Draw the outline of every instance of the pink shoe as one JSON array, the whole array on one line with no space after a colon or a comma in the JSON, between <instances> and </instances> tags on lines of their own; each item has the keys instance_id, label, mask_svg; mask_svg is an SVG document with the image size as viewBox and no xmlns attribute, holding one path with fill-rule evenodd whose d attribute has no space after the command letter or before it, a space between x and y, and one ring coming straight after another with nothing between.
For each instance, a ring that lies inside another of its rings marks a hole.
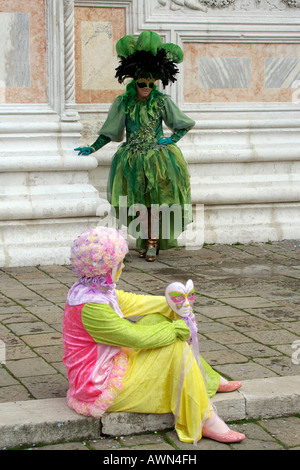
<instances>
[{"instance_id":1,"label":"pink shoe","mask_svg":"<svg viewBox=\"0 0 300 470\"><path fill-rule=\"evenodd\" d=\"M229 429L227 432L221 434L213 431L212 430L203 428L202 432L202 436L222 443L236 443L241 441L245 439L246 436L244 434L233 431Z\"/></svg>"},{"instance_id":2,"label":"pink shoe","mask_svg":"<svg viewBox=\"0 0 300 470\"><path fill-rule=\"evenodd\" d=\"M217 391L218 392L230 392L234 391L238 389L242 386L242 383L239 381L230 381L226 384L220 385Z\"/></svg>"}]
</instances>

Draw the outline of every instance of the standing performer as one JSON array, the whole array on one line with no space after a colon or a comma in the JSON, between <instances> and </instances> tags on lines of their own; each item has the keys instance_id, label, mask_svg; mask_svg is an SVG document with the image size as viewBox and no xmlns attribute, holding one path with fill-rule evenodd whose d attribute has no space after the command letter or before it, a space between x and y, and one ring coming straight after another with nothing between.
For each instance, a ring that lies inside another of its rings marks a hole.
<instances>
[{"instance_id":1,"label":"standing performer","mask_svg":"<svg viewBox=\"0 0 300 470\"><path fill-rule=\"evenodd\" d=\"M141 295L115 290L116 284L122 270L123 260L128 250L126 241L117 230L98 226L81 234L73 243L71 249L71 262L80 278L71 288L68 294L64 315L63 327L64 363L67 369L69 388L67 395L68 405L81 415L100 417L106 412L158 413L173 413L175 420L175 428L180 441L197 444L202 436L222 442L238 442L244 439L244 435L230 430L212 407L201 370L187 341L191 333L185 322L179 318L169 306L164 296ZM126 319L135 316L143 316L135 324Z\"/></svg>"},{"instance_id":2,"label":"standing performer","mask_svg":"<svg viewBox=\"0 0 300 470\"><path fill-rule=\"evenodd\" d=\"M109 201L115 210L116 217L129 227L129 233L135 237L137 247L143 249L139 256L155 262L160 249L165 250L177 246L177 238L192 221L190 179L185 159L176 144L194 125L194 121L181 112L169 96L158 91L155 82L160 79L164 87L171 82L175 82L178 71L176 64L183 61L183 51L178 45L170 43L162 43L160 36L156 32L145 31L137 38L133 36L125 36L117 42L116 49L120 62L115 74L121 84L127 77L132 79L127 86L125 94L117 97L112 105L107 118L99 133L98 139L89 147L77 148L79 155L88 155L98 150L111 141L122 142L126 128L126 141L119 148L113 158L108 182L107 195ZM169 138L163 135L163 121L173 132ZM138 216L140 230L132 229L134 217ZM122 215L121 202L126 196L125 221Z\"/></svg>"}]
</instances>

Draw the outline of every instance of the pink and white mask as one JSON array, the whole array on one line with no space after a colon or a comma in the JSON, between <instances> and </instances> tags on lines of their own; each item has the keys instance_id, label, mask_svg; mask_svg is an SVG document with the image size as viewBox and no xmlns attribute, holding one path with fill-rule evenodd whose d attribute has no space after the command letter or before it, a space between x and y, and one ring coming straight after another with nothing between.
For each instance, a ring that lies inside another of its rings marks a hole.
<instances>
[{"instance_id":1,"label":"pink and white mask","mask_svg":"<svg viewBox=\"0 0 300 470\"><path fill-rule=\"evenodd\" d=\"M174 282L167 286L165 291L165 295L167 302L169 306L175 313L181 317L187 317L192 311L195 298L194 285L192 280L190 278L185 285L180 282Z\"/></svg>"},{"instance_id":2,"label":"pink and white mask","mask_svg":"<svg viewBox=\"0 0 300 470\"><path fill-rule=\"evenodd\" d=\"M119 264L113 267L110 275L108 276L107 281L109 284L114 283L116 283L119 279L121 275L122 271L122 270L124 267L124 266L123 262L120 262Z\"/></svg>"}]
</instances>

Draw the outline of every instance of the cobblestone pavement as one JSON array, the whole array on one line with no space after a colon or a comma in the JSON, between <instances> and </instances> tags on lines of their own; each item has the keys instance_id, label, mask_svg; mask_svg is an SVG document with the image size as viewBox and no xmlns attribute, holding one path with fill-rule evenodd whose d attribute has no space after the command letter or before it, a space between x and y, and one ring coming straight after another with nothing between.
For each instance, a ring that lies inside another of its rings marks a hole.
<instances>
[{"instance_id":1,"label":"cobblestone pavement","mask_svg":"<svg viewBox=\"0 0 300 470\"><path fill-rule=\"evenodd\" d=\"M194 281L197 296L194 308L199 330L199 343L201 353L208 362L225 377L235 380L300 375L300 241L288 240L283 242L241 245L207 245L197 252L180 248L160 253L158 262L150 263L138 258L136 251L132 250L128 256L118 288L137 293L163 295L167 283L177 280L183 282L190 278ZM62 321L64 305L68 289L76 279L69 266L39 266L0 269L0 403L48 398L65 397L67 389L67 381L62 358ZM260 446L264 449L283 448L300 448L300 416L285 418L235 424L238 430L246 431L248 439L239 444L228 446L219 444L223 448L243 448ZM145 435L134 438L134 446L161 449L182 448L173 432ZM119 436L118 439L101 439L95 442L60 444L72 448L131 448L132 438ZM209 449L212 441L202 440Z\"/></svg>"}]
</instances>

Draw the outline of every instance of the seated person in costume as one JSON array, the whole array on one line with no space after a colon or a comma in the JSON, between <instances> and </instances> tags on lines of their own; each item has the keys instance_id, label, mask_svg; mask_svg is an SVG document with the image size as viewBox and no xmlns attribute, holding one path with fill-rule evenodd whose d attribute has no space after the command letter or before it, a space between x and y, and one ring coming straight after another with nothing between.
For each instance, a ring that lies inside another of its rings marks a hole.
<instances>
[{"instance_id":1,"label":"seated person in costume","mask_svg":"<svg viewBox=\"0 0 300 470\"><path fill-rule=\"evenodd\" d=\"M122 224L129 227L129 232L136 240L137 248L141 249L140 256L148 261L155 261L160 250L166 250L177 246L177 239L192 221L190 178L186 161L177 143L196 123L183 113L175 104L169 96L159 91L154 82L161 80L163 87L175 81L178 71L177 64L183 61L183 51L178 45L170 43L162 43L160 36L156 32L144 31L138 38L129 35L122 38L116 43L116 51L121 63L116 70L116 77L121 84L126 79L132 79L128 84L124 94L116 98L111 107L106 120L99 132L99 137L91 146L75 149L81 155L88 155L97 151L111 141L122 142L126 129L126 142L122 143L113 157L108 181L107 198L120 222L122 211L120 202L127 198L125 215L122 219ZM141 221L141 229L139 233L131 232L132 222L138 214ZM163 122L172 131L172 135L168 137L163 134ZM176 206L176 214L164 209ZM137 214L132 214L132 207Z\"/></svg>"},{"instance_id":2,"label":"seated person in costume","mask_svg":"<svg viewBox=\"0 0 300 470\"><path fill-rule=\"evenodd\" d=\"M68 405L78 413L88 416L101 417L106 412L173 413L176 431L181 441L196 444L203 436L222 442L238 442L244 439L245 435L231 431L218 415L209 398L217 391L220 384L220 376L210 368L203 359L198 363L188 342L192 333L186 323L168 304L175 297L167 292L167 296L138 295L117 290L115 285L122 271L124 257L128 251L127 242L117 230L98 226L82 233L73 243L71 249L71 261L76 272L80 278L71 288L68 294L65 310L63 324L64 363L67 369L69 388L67 395ZM143 317L134 323L126 319L135 316Z\"/></svg>"}]
</instances>

